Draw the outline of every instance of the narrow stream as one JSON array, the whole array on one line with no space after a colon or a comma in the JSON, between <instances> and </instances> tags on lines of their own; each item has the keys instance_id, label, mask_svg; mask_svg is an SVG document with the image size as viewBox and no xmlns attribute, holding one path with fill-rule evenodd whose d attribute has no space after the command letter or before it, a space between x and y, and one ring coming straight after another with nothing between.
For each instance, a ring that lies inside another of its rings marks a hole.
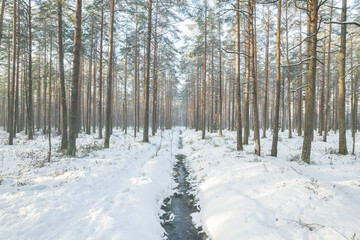
<instances>
[{"instance_id":1,"label":"narrow stream","mask_svg":"<svg viewBox=\"0 0 360 240\"><path fill-rule=\"evenodd\" d=\"M190 186L189 182L187 180L188 172L184 163L186 156L182 154L178 154L176 157L177 161L174 167L174 176L175 180L178 184L177 191L174 195L164 200L164 203L162 208L166 213L161 217L164 222L162 225L167 233L167 239L172 240L204 240L208 238L204 233L200 233L200 230L196 229L192 222L191 214L198 211L195 205L196 203L193 195L189 194ZM180 136L179 146L180 150L182 147L182 139Z\"/></svg>"}]
</instances>

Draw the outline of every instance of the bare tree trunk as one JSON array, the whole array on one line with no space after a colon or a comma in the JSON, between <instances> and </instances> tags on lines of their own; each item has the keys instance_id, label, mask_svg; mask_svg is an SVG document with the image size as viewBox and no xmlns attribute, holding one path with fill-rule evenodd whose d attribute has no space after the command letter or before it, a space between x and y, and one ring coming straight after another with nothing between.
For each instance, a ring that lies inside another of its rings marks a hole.
<instances>
[{"instance_id":1,"label":"bare tree trunk","mask_svg":"<svg viewBox=\"0 0 360 240\"><path fill-rule=\"evenodd\" d=\"M123 118L122 129L127 135L127 76L128 78L127 69L128 53L127 44L127 40L126 38L126 42L125 51L126 51L125 56L125 71L124 88L124 96L123 113Z\"/></svg>"},{"instance_id":2,"label":"bare tree trunk","mask_svg":"<svg viewBox=\"0 0 360 240\"><path fill-rule=\"evenodd\" d=\"M277 156L278 130L279 132L279 120L280 100L280 92L281 78L280 67L281 59L280 48L281 28L281 0L278 0L278 9L277 30L277 41L276 58L277 62L276 63L276 97L275 114L273 136L271 154L271 156Z\"/></svg>"},{"instance_id":3,"label":"bare tree trunk","mask_svg":"<svg viewBox=\"0 0 360 240\"><path fill-rule=\"evenodd\" d=\"M222 134L222 106L223 102L222 91L222 61L221 36L221 19L219 16L219 24L218 28L219 40L219 100L218 115L218 119L219 135L221 138Z\"/></svg>"},{"instance_id":4,"label":"bare tree trunk","mask_svg":"<svg viewBox=\"0 0 360 240\"><path fill-rule=\"evenodd\" d=\"M135 15L136 13L135 34L135 49L134 70L135 71L134 76L135 77L134 80L134 110L133 114L134 122L134 137L136 137L137 127L137 91L138 73L138 65L137 61L138 57L137 38L138 26L138 21L137 6Z\"/></svg>"},{"instance_id":5,"label":"bare tree trunk","mask_svg":"<svg viewBox=\"0 0 360 240\"><path fill-rule=\"evenodd\" d=\"M215 85L214 76L214 38L213 41L212 46L211 63L211 100L209 97L209 101L212 103L210 104L209 102L210 111L210 124L208 124L208 128L210 128L210 132L213 133L214 119L214 90L215 88L214 83ZM210 63L210 58L209 61Z\"/></svg>"},{"instance_id":6,"label":"bare tree trunk","mask_svg":"<svg viewBox=\"0 0 360 240\"><path fill-rule=\"evenodd\" d=\"M346 132L345 109L345 98L346 94L345 81L345 69L346 47L346 24L341 24L341 33L340 37L341 43L340 47L340 51L339 76L339 116L338 120L339 124L339 154L346 155L348 152L346 142ZM341 22L346 22L347 14L347 0L342 0L342 5Z\"/></svg>"},{"instance_id":7,"label":"bare tree trunk","mask_svg":"<svg viewBox=\"0 0 360 240\"><path fill-rule=\"evenodd\" d=\"M320 85L320 92L318 109L319 113L319 127L318 132L321 137L324 129L324 118L325 92L325 62L322 65L322 77ZM323 50L323 57L322 57L324 60L325 61L326 42L326 29L324 25L324 31Z\"/></svg>"},{"instance_id":8,"label":"bare tree trunk","mask_svg":"<svg viewBox=\"0 0 360 240\"><path fill-rule=\"evenodd\" d=\"M288 137L291 138L292 138L292 134L291 111L291 88L290 83L291 85L290 74L290 67L287 67L287 94L288 120L288 129L289 133ZM288 66L290 63L289 56L288 37L288 0L286 0L285 4L286 10L285 12L286 16L286 23L285 21L286 27L286 52L287 62Z\"/></svg>"},{"instance_id":9,"label":"bare tree trunk","mask_svg":"<svg viewBox=\"0 0 360 240\"><path fill-rule=\"evenodd\" d=\"M13 17L13 53L12 72L11 88L10 97L10 103L9 110L10 108L8 121L9 131L9 145L13 145L14 131L13 120L14 122L14 100L15 84L16 56L16 22L17 8L16 10L17 4L17 0L14 0Z\"/></svg>"},{"instance_id":10,"label":"bare tree trunk","mask_svg":"<svg viewBox=\"0 0 360 240\"><path fill-rule=\"evenodd\" d=\"M95 40L95 46L94 57L94 61L93 78L94 78L93 85L93 118L92 123L93 133L96 133L96 101L97 98L96 93L96 88L97 80L96 82L97 70L97 40Z\"/></svg>"},{"instance_id":11,"label":"bare tree trunk","mask_svg":"<svg viewBox=\"0 0 360 240\"><path fill-rule=\"evenodd\" d=\"M236 63L235 70L236 78L235 76L236 86L236 117L237 139L237 151L242 151L243 149L242 136L242 129L241 108L241 101L240 70L240 54L236 54ZM239 11L236 11L236 26L235 30L236 34L236 52L240 52L240 15ZM236 9L238 10L240 9L240 5L239 0L237 0L236 3Z\"/></svg>"},{"instance_id":12,"label":"bare tree trunk","mask_svg":"<svg viewBox=\"0 0 360 240\"><path fill-rule=\"evenodd\" d=\"M152 0L148 0L148 26L147 33L146 58L145 71L144 92L144 122L143 137L143 141L145 142L149 142L149 138L148 134L149 128L149 98L150 78L150 62L151 56L150 58L151 44L151 35L152 29L151 31L152 23Z\"/></svg>"},{"instance_id":13,"label":"bare tree trunk","mask_svg":"<svg viewBox=\"0 0 360 240\"><path fill-rule=\"evenodd\" d=\"M15 107L14 123L13 127L14 129L14 137L16 137L16 133L18 132L19 118L19 83L20 63L20 15L19 13L17 16L18 23L17 42L17 53L16 76L15 98L15 104L14 109ZM20 13L20 3L18 7Z\"/></svg>"},{"instance_id":14,"label":"bare tree trunk","mask_svg":"<svg viewBox=\"0 0 360 240\"><path fill-rule=\"evenodd\" d=\"M39 53L39 68L37 84L37 101L36 99L37 105L37 115L36 119L37 119L36 123L37 127L37 131L39 131L41 126L41 66L41 58Z\"/></svg>"},{"instance_id":15,"label":"bare tree trunk","mask_svg":"<svg viewBox=\"0 0 360 240\"><path fill-rule=\"evenodd\" d=\"M27 125L28 139L33 139L34 127L33 129L34 124L33 107L33 103L32 82L32 38L31 17L31 0L29 0L28 3L28 59L29 63L28 70L28 93L27 100L28 104L27 115ZM2 2L2 10L0 22L0 42L1 40L2 26L3 6L4 8L3 3L6 1L4 0Z\"/></svg>"},{"instance_id":16,"label":"bare tree trunk","mask_svg":"<svg viewBox=\"0 0 360 240\"><path fill-rule=\"evenodd\" d=\"M266 44L265 63L265 93L263 116L263 138L266 138L267 123L268 111L268 81L269 75L268 71L269 67L269 42L270 22L270 8L268 3L267 6L267 11L268 9L267 16L267 27Z\"/></svg>"},{"instance_id":17,"label":"bare tree trunk","mask_svg":"<svg viewBox=\"0 0 360 240\"><path fill-rule=\"evenodd\" d=\"M48 162L52 161L51 160L51 152L52 148L51 143L51 116L52 98L52 34L50 31L50 44L49 69L49 85L48 104L48 137L49 145L48 158Z\"/></svg>"},{"instance_id":18,"label":"bare tree trunk","mask_svg":"<svg viewBox=\"0 0 360 240\"><path fill-rule=\"evenodd\" d=\"M86 134L90 135L91 129L91 96L92 78L92 64L93 46L93 40L94 24L94 20L92 21L91 32L90 47L89 66L87 84L88 84L87 89L87 110L86 129Z\"/></svg>"},{"instance_id":19,"label":"bare tree trunk","mask_svg":"<svg viewBox=\"0 0 360 240\"><path fill-rule=\"evenodd\" d=\"M158 0L157 0L156 5L156 12L155 23L154 42L154 48L153 67L153 77L152 106L152 134L154 137L157 129L157 103L157 27L158 15L159 9Z\"/></svg>"},{"instance_id":20,"label":"bare tree trunk","mask_svg":"<svg viewBox=\"0 0 360 240\"><path fill-rule=\"evenodd\" d=\"M298 67L299 68L298 73L298 88L299 86L298 95L298 111L297 124L297 128L298 136L301 136L302 134L302 124L303 108L302 103L303 105L303 101L302 78L302 74L303 76L302 69L303 71L302 64L302 44L300 44L299 47L299 59L300 63ZM300 36L299 42L302 42L302 18L301 11L299 11L300 13L300 21L299 25L300 27L299 38Z\"/></svg>"},{"instance_id":21,"label":"bare tree trunk","mask_svg":"<svg viewBox=\"0 0 360 240\"><path fill-rule=\"evenodd\" d=\"M244 106L244 135L243 142L246 146L248 144L249 134L250 134L249 117L249 95L251 90L250 89L250 80L251 72L250 74L251 62L250 56L251 54L251 36L250 15L249 17L251 10L251 1L249 0L247 4L248 4L248 22L246 36L246 47L245 68L245 79L246 83L245 85Z\"/></svg>"},{"instance_id":22,"label":"bare tree trunk","mask_svg":"<svg viewBox=\"0 0 360 240\"><path fill-rule=\"evenodd\" d=\"M204 0L205 9L205 13L204 18L205 18L204 41L204 60L203 77L202 96L202 139L205 139L205 134L206 116L206 64L207 40L207 0Z\"/></svg>"},{"instance_id":23,"label":"bare tree trunk","mask_svg":"<svg viewBox=\"0 0 360 240\"><path fill-rule=\"evenodd\" d=\"M99 83L98 102L98 125L99 131L98 135L99 139L102 139L102 116L103 114L102 103L103 93L102 95L103 89L103 83L102 79L103 79L102 75L103 57L103 29L104 7L103 0L101 2L101 13L100 40L100 44L99 63Z\"/></svg>"},{"instance_id":24,"label":"bare tree trunk","mask_svg":"<svg viewBox=\"0 0 360 240\"><path fill-rule=\"evenodd\" d=\"M47 61L47 23L45 23L44 42L44 70L43 75L44 73L43 80L43 134L45 135L47 131L47 73L48 75L47 70L48 72L47 66L48 62Z\"/></svg>"},{"instance_id":25,"label":"bare tree trunk","mask_svg":"<svg viewBox=\"0 0 360 240\"><path fill-rule=\"evenodd\" d=\"M58 0L57 2L58 6L57 16L58 20L57 24L58 38L58 48L59 64L60 76L61 98L61 138L61 144L60 148L63 150L67 148L68 141L67 140L67 112L66 91L65 84L64 63L64 52L63 48L62 29L62 0Z\"/></svg>"},{"instance_id":26,"label":"bare tree trunk","mask_svg":"<svg viewBox=\"0 0 360 240\"><path fill-rule=\"evenodd\" d=\"M81 29L82 7L82 0L76 0L75 19L74 45L73 56L72 84L71 93L71 105L69 121L69 134L67 154L74 156L76 152L76 147L77 125L77 121L79 114L78 115L79 92L79 86L80 64L81 38Z\"/></svg>"},{"instance_id":27,"label":"bare tree trunk","mask_svg":"<svg viewBox=\"0 0 360 240\"><path fill-rule=\"evenodd\" d=\"M107 86L106 108L105 119L105 137L104 146L105 148L109 148L110 137L111 133L112 123L112 98L113 70L113 55L114 51L113 47L113 43L114 21L114 0L110 0L110 12L109 33L109 42L108 59Z\"/></svg>"},{"instance_id":28,"label":"bare tree trunk","mask_svg":"<svg viewBox=\"0 0 360 240\"><path fill-rule=\"evenodd\" d=\"M254 16L254 9L255 5L254 0L252 0L251 3L251 8L249 20L249 25L250 23L251 27L252 56L251 58L252 66L251 71L252 69L252 85L253 103L254 131L255 149L255 153L256 155L260 156L261 149L260 144L259 122L258 110L257 97L257 85L256 64L255 60L256 56L255 41Z\"/></svg>"},{"instance_id":29,"label":"bare tree trunk","mask_svg":"<svg viewBox=\"0 0 360 240\"><path fill-rule=\"evenodd\" d=\"M330 77L330 59L331 41L332 27L332 23L331 25L333 11L332 10L333 4L333 0L331 1L330 16L329 31L328 35L329 35L328 43L328 47L327 66L327 73L326 92L326 100L325 105L326 103L325 111L324 130L323 141L325 142L327 141L328 127L330 123Z\"/></svg>"},{"instance_id":30,"label":"bare tree trunk","mask_svg":"<svg viewBox=\"0 0 360 240\"><path fill-rule=\"evenodd\" d=\"M308 12L308 18L309 22L308 25L309 29L308 34L312 37L308 37L308 52L310 59L308 63L308 68L306 80L307 86L305 92L305 119L304 138L303 142L302 155L301 157L304 162L310 163L311 144L313 137L314 110L315 93L316 83L316 60L317 54L316 50L317 44L317 35L318 13L318 0L309 0Z\"/></svg>"}]
</instances>

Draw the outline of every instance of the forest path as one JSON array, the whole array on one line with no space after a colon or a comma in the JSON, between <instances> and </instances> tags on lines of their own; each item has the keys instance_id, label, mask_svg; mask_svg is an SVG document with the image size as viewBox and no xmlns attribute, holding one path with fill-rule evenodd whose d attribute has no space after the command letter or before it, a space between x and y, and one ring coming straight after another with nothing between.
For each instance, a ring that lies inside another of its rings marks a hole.
<instances>
[{"instance_id":1,"label":"forest path","mask_svg":"<svg viewBox=\"0 0 360 240\"><path fill-rule=\"evenodd\" d=\"M166 238L170 240L202 240L207 239L206 235L196 228L192 222L191 214L198 212L194 196L190 192L191 188L190 184L187 179L189 172L187 171L185 163L186 155L182 154L178 154L174 157L176 157L177 161L174 166L174 177L175 181L179 185L175 188L176 192L173 195L166 199L164 201L162 209L166 212L162 217L163 222L162 225L167 233ZM181 134L180 130L180 135L178 147L180 150L183 147Z\"/></svg>"}]
</instances>

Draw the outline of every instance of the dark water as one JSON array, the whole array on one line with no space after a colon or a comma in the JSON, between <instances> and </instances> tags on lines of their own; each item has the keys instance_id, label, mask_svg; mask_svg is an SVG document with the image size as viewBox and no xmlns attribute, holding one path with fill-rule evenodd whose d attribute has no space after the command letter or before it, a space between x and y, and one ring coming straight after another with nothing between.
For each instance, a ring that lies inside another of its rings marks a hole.
<instances>
[{"instance_id":1,"label":"dark water","mask_svg":"<svg viewBox=\"0 0 360 240\"><path fill-rule=\"evenodd\" d=\"M177 192L169 198L165 199L162 209L166 212L161 218L166 221L162 224L167 233L168 240L203 240L208 239L204 233L200 233L201 229L196 229L192 222L191 214L198 211L195 205L196 203L193 195L189 194L190 185L187 181L188 172L187 171L184 163L186 156L182 154L178 154L180 155L176 155L177 162L174 167L174 174L175 180L178 184ZM173 213L176 217L171 221L167 221ZM180 137L179 148L182 148L182 142Z\"/></svg>"}]
</instances>

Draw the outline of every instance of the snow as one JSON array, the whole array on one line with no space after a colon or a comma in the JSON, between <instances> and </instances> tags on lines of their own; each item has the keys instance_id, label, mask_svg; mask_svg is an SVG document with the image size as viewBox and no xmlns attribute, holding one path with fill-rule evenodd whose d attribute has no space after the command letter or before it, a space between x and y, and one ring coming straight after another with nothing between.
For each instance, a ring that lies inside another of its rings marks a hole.
<instances>
[{"instance_id":1,"label":"snow","mask_svg":"<svg viewBox=\"0 0 360 240\"><path fill-rule=\"evenodd\" d=\"M53 136L53 156L50 164L46 160L48 146L47 138L39 134L31 142L22 134L18 134L13 146L6 145L8 134L0 130L0 239L141 239L162 240L165 232L161 226L162 204L164 199L172 195L177 187L173 179L173 165L176 161L175 154L186 154L185 162L189 172L188 180L192 185L192 190L198 201L199 213L190 214L194 225L202 228L211 240L244 239L360 239L360 167L359 154L342 156L336 155L338 135L331 133L326 144L316 133L312 148L311 165L300 162L302 138L297 136L288 139L287 132L279 133L278 158L270 157L272 135L269 131L266 139L261 139L262 153L260 157L253 154L254 143L244 146L244 151L236 151L236 132L223 131L224 138L208 132L205 140L201 140L201 132L176 128L160 132L147 143L141 141L142 133L136 139L115 129L111 138L110 149L102 149L103 140L97 139L95 135L80 135L77 141L78 153L76 158L65 157L59 150L60 136ZM348 131L347 140L349 151L353 143ZM183 149L178 149L179 137L182 137ZM356 144L356 150L360 153L360 144Z\"/></svg>"},{"instance_id":2,"label":"snow","mask_svg":"<svg viewBox=\"0 0 360 240\"><path fill-rule=\"evenodd\" d=\"M250 145L244 146L244 151L240 152L235 151L236 143L236 132L224 131L224 137L218 137L217 133L207 135L206 140L201 140L201 133L190 130L183 132L184 153L187 157L187 166L191 169L190 180L197 189L195 193L199 201L201 220L203 228L209 237L214 240L240 239L353 239L359 239L360 233L360 166L359 155L340 156L333 153L337 150L338 135L330 134L327 144L322 142L322 137L315 135L315 141L312 148L312 165L303 164L299 159L301 154L302 138L297 136L291 139L287 139L288 132L280 133L280 141L278 145L278 158L270 157L271 143L272 138L269 131L266 139L261 139L262 149L262 157L253 154L254 144L250 140ZM349 132L347 137L349 150L352 143ZM359 143L355 148L359 152Z\"/></svg>"},{"instance_id":3,"label":"snow","mask_svg":"<svg viewBox=\"0 0 360 240\"><path fill-rule=\"evenodd\" d=\"M175 184L172 178L172 166L175 159L171 152L176 152L178 137L177 132L167 131L163 132L162 137L158 136L150 138L151 143L141 143L141 136L135 139L115 130L110 140L111 149L101 149L104 140L95 139L95 135L80 135L77 144L79 152L77 158L64 157L61 153L55 152L51 163L45 163L41 166L47 155L47 140L42 136L38 136L35 140L27 141L24 136L19 134L13 146L5 145L7 135L4 131L0 132L0 161L2 182L0 186L0 239L160 239L164 233L159 220L160 209L163 199L171 195ZM54 137L55 149L59 148L60 137Z\"/></svg>"}]
</instances>

